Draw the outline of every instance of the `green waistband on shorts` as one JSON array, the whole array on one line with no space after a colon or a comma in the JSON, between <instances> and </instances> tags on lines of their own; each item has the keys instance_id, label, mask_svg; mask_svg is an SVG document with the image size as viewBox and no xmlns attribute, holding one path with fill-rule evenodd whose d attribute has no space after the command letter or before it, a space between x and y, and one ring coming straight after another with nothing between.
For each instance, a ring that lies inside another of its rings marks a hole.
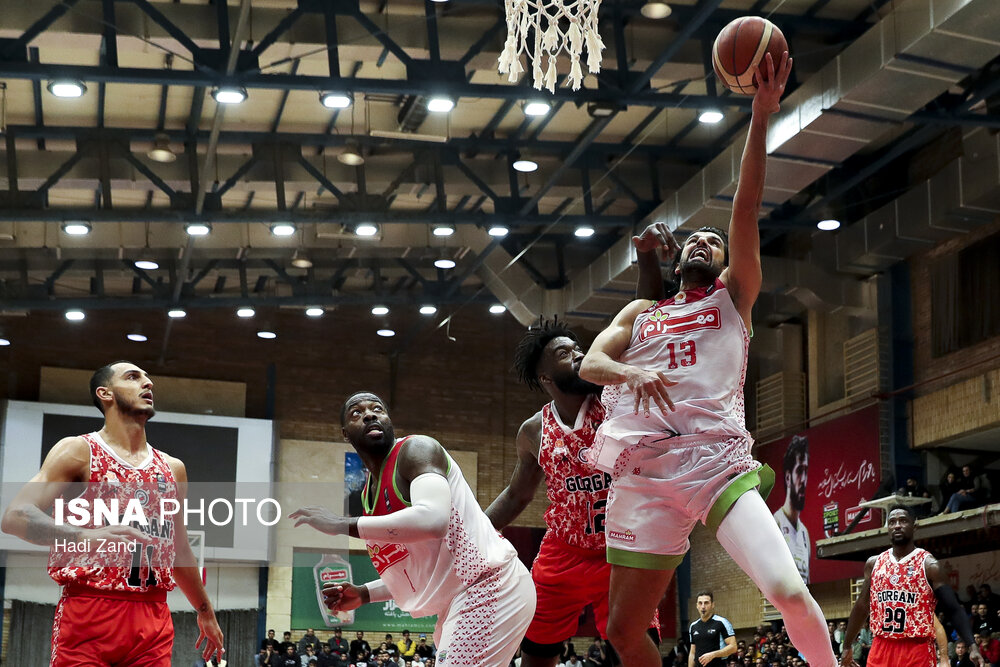
<instances>
[{"instance_id":1,"label":"green waistband on shorts","mask_svg":"<svg viewBox=\"0 0 1000 667\"><path fill-rule=\"evenodd\" d=\"M657 570L672 570L677 568L683 560L685 554L673 555L653 554L623 550L607 546L607 563L617 565L640 569Z\"/></svg>"},{"instance_id":2,"label":"green waistband on shorts","mask_svg":"<svg viewBox=\"0 0 1000 667\"><path fill-rule=\"evenodd\" d=\"M766 500L775 483L775 474L772 468L765 464L761 468L747 472L733 480L716 501L709 512L705 525L713 531L717 530L721 522L725 517L729 510L742 495L752 489L757 488L761 496Z\"/></svg>"}]
</instances>

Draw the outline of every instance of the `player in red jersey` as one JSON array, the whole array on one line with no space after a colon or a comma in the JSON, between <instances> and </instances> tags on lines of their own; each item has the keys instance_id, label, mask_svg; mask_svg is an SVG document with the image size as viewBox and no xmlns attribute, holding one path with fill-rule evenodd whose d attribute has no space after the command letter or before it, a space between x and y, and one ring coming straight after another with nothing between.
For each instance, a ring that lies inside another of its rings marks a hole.
<instances>
[{"instance_id":1,"label":"player in red jersey","mask_svg":"<svg viewBox=\"0 0 1000 667\"><path fill-rule=\"evenodd\" d=\"M22 488L3 515L1 530L35 544L50 546L49 575L64 588L57 607L52 635L51 667L139 667L170 667L174 630L165 594L178 584L197 612L200 634L196 648L204 641L203 657L223 656L223 637L181 521L160 520L160 500L184 501L188 477L183 462L151 447L146 441L145 424L154 415L152 381L139 366L120 360L96 370L91 380L91 397L106 419L101 431L60 440L47 455L38 473ZM139 500L147 525L78 527L65 522L59 524L47 513L58 500L76 497L91 501L117 502L124 509L129 500Z\"/></svg>"},{"instance_id":2,"label":"player in red jersey","mask_svg":"<svg viewBox=\"0 0 1000 667\"><path fill-rule=\"evenodd\" d=\"M856 667L851 648L867 616L873 636L873 642L867 661L867 667L935 667L938 663L935 624L935 606L939 603L970 650L970 657L976 665L982 665L982 659L974 642L971 625L954 592L947 583L937 561L926 551L915 546L913 537L916 519L912 509L905 506L897 506L889 510L887 526L892 547L867 561L863 587L850 615L844 642L845 649L841 658L841 667Z\"/></svg>"},{"instance_id":3,"label":"player in red jersey","mask_svg":"<svg viewBox=\"0 0 1000 667\"><path fill-rule=\"evenodd\" d=\"M560 323L547 323L527 331L516 349L514 365L522 381L532 389L543 389L553 400L521 425L516 440L518 460L508 485L485 511L497 530L510 524L530 503L544 478L550 505L544 514L547 530L531 570L537 596L536 613L521 645L523 667L550 667L558 662L563 641L574 635L582 609L592 603L600 636L606 637L610 565L606 562L604 520L610 476L593 468L585 458L605 413L599 399L600 387L580 379L578 372L584 355L575 333ZM639 279L636 292L653 297L663 292L656 250L672 256L678 246L666 225L657 222L632 239L639 254Z\"/></svg>"}]
</instances>

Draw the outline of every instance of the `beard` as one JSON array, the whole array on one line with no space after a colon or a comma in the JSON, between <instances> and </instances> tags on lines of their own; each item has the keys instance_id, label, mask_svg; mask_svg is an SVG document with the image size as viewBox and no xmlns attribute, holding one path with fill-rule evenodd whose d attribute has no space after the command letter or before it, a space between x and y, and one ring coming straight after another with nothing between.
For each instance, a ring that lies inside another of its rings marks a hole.
<instances>
[{"instance_id":1,"label":"beard","mask_svg":"<svg viewBox=\"0 0 1000 667\"><path fill-rule=\"evenodd\" d=\"M133 417L144 416L148 419L155 415L155 409L151 406L129 404L117 394L114 394L115 405L123 415Z\"/></svg>"},{"instance_id":2,"label":"beard","mask_svg":"<svg viewBox=\"0 0 1000 667\"><path fill-rule=\"evenodd\" d=\"M805 489L803 484L802 490L794 490L790 496L791 505L793 509L800 512L804 510L805 496Z\"/></svg>"},{"instance_id":3,"label":"beard","mask_svg":"<svg viewBox=\"0 0 1000 667\"><path fill-rule=\"evenodd\" d=\"M693 261L685 260L679 265L681 281L688 285L700 286L713 284L716 279L721 275L722 267L717 266L713 263L707 264L700 260Z\"/></svg>"},{"instance_id":4,"label":"beard","mask_svg":"<svg viewBox=\"0 0 1000 667\"><path fill-rule=\"evenodd\" d=\"M602 386L594 384L583 379L578 374L574 373L572 375L568 374L560 377L554 377L553 382L560 391L566 394L575 395L581 395L600 394L603 388Z\"/></svg>"}]
</instances>

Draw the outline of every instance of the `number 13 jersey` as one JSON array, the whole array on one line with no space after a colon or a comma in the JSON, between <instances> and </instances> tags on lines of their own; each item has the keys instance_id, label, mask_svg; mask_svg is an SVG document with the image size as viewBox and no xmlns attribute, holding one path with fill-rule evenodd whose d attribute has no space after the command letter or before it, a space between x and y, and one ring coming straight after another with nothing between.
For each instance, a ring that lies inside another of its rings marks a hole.
<instances>
[{"instance_id":1,"label":"number 13 jersey","mask_svg":"<svg viewBox=\"0 0 1000 667\"><path fill-rule=\"evenodd\" d=\"M878 555L872 570L870 588L870 624L873 635L891 639L910 638L929 638L935 636L934 615L936 599L925 572L925 561L930 555L927 551L917 548L897 562L890 549Z\"/></svg>"},{"instance_id":2,"label":"number 13 jersey","mask_svg":"<svg viewBox=\"0 0 1000 667\"><path fill-rule=\"evenodd\" d=\"M601 396L608 415L596 438L592 459L602 469L611 471L618 455L624 448L652 435L662 437L662 447L693 441L719 442L733 438L750 439L745 423L744 393L749 335L724 283L717 278L713 285L683 291L646 309L636 317L629 345L618 361L662 374L676 384L667 390L676 410L664 414L651 399L648 418L640 405L640 414L635 414L635 396L626 384L608 385Z\"/></svg>"}]
</instances>

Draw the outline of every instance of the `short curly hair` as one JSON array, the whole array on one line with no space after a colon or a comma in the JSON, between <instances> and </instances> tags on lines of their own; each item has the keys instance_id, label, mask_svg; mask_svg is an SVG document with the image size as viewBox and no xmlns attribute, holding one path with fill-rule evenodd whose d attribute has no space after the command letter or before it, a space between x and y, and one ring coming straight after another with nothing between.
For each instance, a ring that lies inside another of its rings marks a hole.
<instances>
[{"instance_id":1,"label":"short curly hair","mask_svg":"<svg viewBox=\"0 0 1000 667\"><path fill-rule=\"evenodd\" d=\"M520 381L533 390L542 390L538 379L537 366L545 347L554 339L560 337L565 337L579 343L577 335L565 324L556 320L550 321L540 321L539 325L528 329L522 337L516 348L513 363L513 368Z\"/></svg>"}]
</instances>

